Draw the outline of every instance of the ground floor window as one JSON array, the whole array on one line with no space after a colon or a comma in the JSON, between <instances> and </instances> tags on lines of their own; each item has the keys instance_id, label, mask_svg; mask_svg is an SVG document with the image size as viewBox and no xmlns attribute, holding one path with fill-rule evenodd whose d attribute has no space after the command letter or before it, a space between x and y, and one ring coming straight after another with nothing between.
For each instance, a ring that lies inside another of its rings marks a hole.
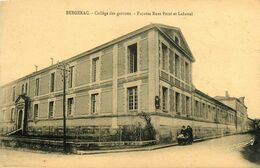
<instances>
[{"instance_id":1,"label":"ground floor window","mask_svg":"<svg viewBox=\"0 0 260 168\"><path fill-rule=\"evenodd\" d=\"M175 95L175 99L176 99L175 103L176 111L177 114L180 114L180 93L176 92Z\"/></svg>"},{"instance_id":2,"label":"ground floor window","mask_svg":"<svg viewBox=\"0 0 260 168\"><path fill-rule=\"evenodd\" d=\"M128 110L134 110L138 109L138 99L137 86L133 87L131 87L127 89L128 105Z\"/></svg>"},{"instance_id":3,"label":"ground floor window","mask_svg":"<svg viewBox=\"0 0 260 168\"><path fill-rule=\"evenodd\" d=\"M34 104L34 118L37 119L38 117L39 105L38 104Z\"/></svg>"},{"instance_id":4,"label":"ground floor window","mask_svg":"<svg viewBox=\"0 0 260 168\"><path fill-rule=\"evenodd\" d=\"M190 115L190 97L186 96L186 102L185 100L186 104L186 113Z\"/></svg>"},{"instance_id":5,"label":"ground floor window","mask_svg":"<svg viewBox=\"0 0 260 168\"><path fill-rule=\"evenodd\" d=\"M54 114L54 101L50 101L49 104L49 118L52 118Z\"/></svg>"},{"instance_id":6,"label":"ground floor window","mask_svg":"<svg viewBox=\"0 0 260 168\"><path fill-rule=\"evenodd\" d=\"M11 122L14 122L15 120L15 109L13 108L11 108Z\"/></svg>"},{"instance_id":7,"label":"ground floor window","mask_svg":"<svg viewBox=\"0 0 260 168\"><path fill-rule=\"evenodd\" d=\"M167 111L168 109L167 110L168 105L167 101L168 103L168 89L166 87L162 87L162 107L163 111Z\"/></svg>"},{"instance_id":8,"label":"ground floor window","mask_svg":"<svg viewBox=\"0 0 260 168\"><path fill-rule=\"evenodd\" d=\"M73 111L74 103L74 98L68 98L67 105L67 114L68 116L72 115Z\"/></svg>"},{"instance_id":9,"label":"ground floor window","mask_svg":"<svg viewBox=\"0 0 260 168\"><path fill-rule=\"evenodd\" d=\"M91 96L91 114L97 114L98 112L98 106L99 94L97 93L93 94Z\"/></svg>"}]
</instances>

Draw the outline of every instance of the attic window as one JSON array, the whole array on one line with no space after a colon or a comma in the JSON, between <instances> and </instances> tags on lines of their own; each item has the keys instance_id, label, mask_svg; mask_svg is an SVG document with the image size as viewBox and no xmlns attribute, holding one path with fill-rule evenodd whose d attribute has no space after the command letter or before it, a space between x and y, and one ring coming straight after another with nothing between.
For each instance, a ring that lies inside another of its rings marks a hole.
<instances>
[{"instance_id":1,"label":"attic window","mask_svg":"<svg viewBox=\"0 0 260 168\"><path fill-rule=\"evenodd\" d=\"M175 37L175 41L178 45L180 41L178 37L176 35Z\"/></svg>"}]
</instances>

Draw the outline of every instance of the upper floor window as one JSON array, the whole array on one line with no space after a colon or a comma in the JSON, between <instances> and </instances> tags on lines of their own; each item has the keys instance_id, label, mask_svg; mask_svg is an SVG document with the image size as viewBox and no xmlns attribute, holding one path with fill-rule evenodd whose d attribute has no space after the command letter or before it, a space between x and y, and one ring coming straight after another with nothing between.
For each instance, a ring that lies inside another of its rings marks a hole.
<instances>
[{"instance_id":1,"label":"upper floor window","mask_svg":"<svg viewBox=\"0 0 260 168\"><path fill-rule=\"evenodd\" d=\"M133 44L129 46L128 47L128 71L129 73L133 73L137 72L137 43L136 43L134 44Z\"/></svg>"},{"instance_id":2,"label":"upper floor window","mask_svg":"<svg viewBox=\"0 0 260 168\"><path fill-rule=\"evenodd\" d=\"M165 111L167 111L167 109L168 103L167 105L168 99L168 89L166 87L162 87L162 109Z\"/></svg>"},{"instance_id":3,"label":"upper floor window","mask_svg":"<svg viewBox=\"0 0 260 168\"><path fill-rule=\"evenodd\" d=\"M138 99L137 86L133 87L131 87L127 89L128 105L128 110L134 110L138 109Z\"/></svg>"},{"instance_id":4,"label":"upper floor window","mask_svg":"<svg viewBox=\"0 0 260 168\"><path fill-rule=\"evenodd\" d=\"M185 81L188 82L189 82L190 72L189 65L186 61L185 64Z\"/></svg>"},{"instance_id":5,"label":"upper floor window","mask_svg":"<svg viewBox=\"0 0 260 168\"><path fill-rule=\"evenodd\" d=\"M25 86L25 92L23 93L27 94L28 88L28 83L26 83Z\"/></svg>"},{"instance_id":6,"label":"upper floor window","mask_svg":"<svg viewBox=\"0 0 260 168\"><path fill-rule=\"evenodd\" d=\"M169 69L167 68L168 64L168 50L167 46L162 43L162 68L165 70Z\"/></svg>"},{"instance_id":7,"label":"upper floor window","mask_svg":"<svg viewBox=\"0 0 260 168\"><path fill-rule=\"evenodd\" d=\"M25 90L24 85L25 84L22 84L21 89L21 94L24 94L24 88Z\"/></svg>"},{"instance_id":8,"label":"upper floor window","mask_svg":"<svg viewBox=\"0 0 260 168\"><path fill-rule=\"evenodd\" d=\"M72 67L69 67L69 76L68 87L71 88L73 87L73 81L74 75L73 77L74 73L74 66L70 66Z\"/></svg>"},{"instance_id":9,"label":"upper floor window","mask_svg":"<svg viewBox=\"0 0 260 168\"><path fill-rule=\"evenodd\" d=\"M200 117L205 117L205 104L203 102L202 105L201 113Z\"/></svg>"},{"instance_id":10,"label":"upper floor window","mask_svg":"<svg viewBox=\"0 0 260 168\"><path fill-rule=\"evenodd\" d=\"M181 66L180 62L180 58L176 53L175 56L175 75L176 77L180 77L180 64Z\"/></svg>"},{"instance_id":11,"label":"upper floor window","mask_svg":"<svg viewBox=\"0 0 260 168\"><path fill-rule=\"evenodd\" d=\"M52 73L51 74L50 87L50 92L54 92L55 86L55 72L54 72Z\"/></svg>"},{"instance_id":12,"label":"upper floor window","mask_svg":"<svg viewBox=\"0 0 260 168\"><path fill-rule=\"evenodd\" d=\"M198 118L199 114L199 109L200 111L199 106L199 101L196 100L195 103L195 116L197 116Z\"/></svg>"},{"instance_id":13,"label":"upper floor window","mask_svg":"<svg viewBox=\"0 0 260 168\"><path fill-rule=\"evenodd\" d=\"M40 86L39 79L38 77L35 81L35 96L38 96L39 94L39 88Z\"/></svg>"},{"instance_id":14,"label":"upper floor window","mask_svg":"<svg viewBox=\"0 0 260 168\"><path fill-rule=\"evenodd\" d=\"M72 115L74 107L74 98L68 98L67 105L67 115L70 116Z\"/></svg>"},{"instance_id":15,"label":"upper floor window","mask_svg":"<svg viewBox=\"0 0 260 168\"><path fill-rule=\"evenodd\" d=\"M54 115L54 101L50 101L49 104L49 116L48 114L49 118L52 118Z\"/></svg>"},{"instance_id":16,"label":"upper floor window","mask_svg":"<svg viewBox=\"0 0 260 168\"><path fill-rule=\"evenodd\" d=\"M97 93L93 94L91 96L91 114L97 114L98 112L98 106L99 94Z\"/></svg>"},{"instance_id":17,"label":"upper floor window","mask_svg":"<svg viewBox=\"0 0 260 168\"><path fill-rule=\"evenodd\" d=\"M99 57L95 57L97 58L93 58L92 61L92 82L95 82L99 80L99 74L100 62Z\"/></svg>"},{"instance_id":18,"label":"upper floor window","mask_svg":"<svg viewBox=\"0 0 260 168\"><path fill-rule=\"evenodd\" d=\"M13 86L12 91L12 101L15 101L16 94L15 96L16 93L15 92L15 86Z\"/></svg>"}]
</instances>

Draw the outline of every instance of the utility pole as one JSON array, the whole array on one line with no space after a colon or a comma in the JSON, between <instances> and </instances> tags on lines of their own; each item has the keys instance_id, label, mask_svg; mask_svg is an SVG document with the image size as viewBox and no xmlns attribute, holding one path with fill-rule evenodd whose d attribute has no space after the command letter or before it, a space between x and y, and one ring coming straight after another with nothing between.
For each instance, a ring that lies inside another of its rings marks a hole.
<instances>
[{"instance_id":1,"label":"utility pole","mask_svg":"<svg viewBox=\"0 0 260 168\"><path fill-rule=\"evenodd\" d=\"M59 63L58 61L57 69L60 69L61 70L61 74L63 83L63 143L64 153L67 153L67 145L66 128L67 130L66 125L66 85L67 79L66 81L69 71L67 68L68 68L68 64L64 62Z\"/></svg>"}]
</instances>

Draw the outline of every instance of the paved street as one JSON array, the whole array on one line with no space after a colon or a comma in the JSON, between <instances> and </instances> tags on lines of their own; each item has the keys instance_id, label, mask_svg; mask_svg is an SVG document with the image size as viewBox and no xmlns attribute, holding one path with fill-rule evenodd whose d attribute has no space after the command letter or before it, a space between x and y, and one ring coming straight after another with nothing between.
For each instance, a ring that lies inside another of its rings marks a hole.
<instances>
[{"instance_id":1,"label":"paved street","mask_svg":"<svg viewBox=\"0 0 260 168\"><path fill-rule=\"evenodd\" d=\"M249 143L252 137L252 136L248 134L243 135L235 135L202 142L196 143L192 145L184 146L176 146L150 151L114 153L87 155L73 155L51 154L32 151L11 150L7 149L0 149L0 167L27 167L31 168L42 167L68 167L70 168L75 167L79 168L84 167L111 167L115 168L118 167L122 168L139 167L147 167L151 168L156 167L237 167L258 167L260 166L252 163L244 159L240 151L245 145Z\"/></svg>"}]
</instances>

